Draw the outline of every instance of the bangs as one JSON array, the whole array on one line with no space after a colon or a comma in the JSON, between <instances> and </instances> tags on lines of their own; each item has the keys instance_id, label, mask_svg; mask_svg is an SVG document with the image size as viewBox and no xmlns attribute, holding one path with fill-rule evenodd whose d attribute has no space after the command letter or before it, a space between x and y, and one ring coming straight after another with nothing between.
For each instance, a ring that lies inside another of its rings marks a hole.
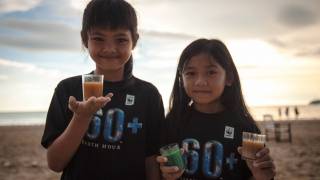
<instances>
[{"instance_id":1,"label":"bangs","mask_svg":"<svg viewBox=\"0 0 320 180\"><path fill-rule=\"evenodd\" d=\"M85 10L83 18L83 29L87 31L91 29L92 27L96 27L112 29L117 29L121 28L124 29L128 29L133 32L136 32L137 22L136 14L135 13L134 9L130 7L130 5L125 2L126 3L117 3L116 0L110 1L97 0L95 3L92 3L91 7L89 7Z\"/></svg>"}]
</instances>

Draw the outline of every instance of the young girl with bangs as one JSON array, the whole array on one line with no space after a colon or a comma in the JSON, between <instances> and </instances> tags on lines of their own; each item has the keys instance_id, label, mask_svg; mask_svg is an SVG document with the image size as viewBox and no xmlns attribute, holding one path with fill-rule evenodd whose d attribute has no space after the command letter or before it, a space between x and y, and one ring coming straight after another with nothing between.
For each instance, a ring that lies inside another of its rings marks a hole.
<instances>
[{"instance_id":1,"label":"young girl with bangs","mask_svg":"<svg viewBox=\"0 0 320 180\"><path fill-rule=\"evenodd\" d=\"M238 72L231 56L225 44L219 40L213 39L198 39L189 44L183 51L180 57L173 88L170 99L169 109L166 119L166 125L163 131L164 136L162 145L174 143L179 143L183 148L184 153L183 155L186 160L186 168L182 170L175 166L166 166L167 158L163 156L158 156L157 160L160 164L160 169L164 179L177 179L179 178L187 180L214 179L237 180L257 179L255 180L267 180L272 179L275 175L275 167L269 153L269 149L265 147L257 153L255 161L246 161L241 159L242 132L249 132L260 133L260 131L246 107L242 93Z\"/></svg>"},{"instance_id":2,"label":"young girl with bangs","mask_svg":"<svg viewBox=\"0 0 320 180\"><path fill-rule=\"evenodd\" d=\"M56 88L48 111L45 128L41 143L47 150L47 159L49 168L57 172L62 172L61 180L110 180L131 179L135 180L152 179L159 179L159 168L155 158L159 148L160 135L160 124L164 118L164 111L161 96L155 86L150 83L137 78L132 73L133 60L132 51L135 47L139 37L137 30L137 18L134 8L124 0L91 0L84 11L81 34L82 42L95 64L95 68L90 74L104 75L103 97L91 97L87 100L82 100L82 82L81 75L62 80ZM101 108L103 113L95 113Z\"/></svg>"}]
</instances>

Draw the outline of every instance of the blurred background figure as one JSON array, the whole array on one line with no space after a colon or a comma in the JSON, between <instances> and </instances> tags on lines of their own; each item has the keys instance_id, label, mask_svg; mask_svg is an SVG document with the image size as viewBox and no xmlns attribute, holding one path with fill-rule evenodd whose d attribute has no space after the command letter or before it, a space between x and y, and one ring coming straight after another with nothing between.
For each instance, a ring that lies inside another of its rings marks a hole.
<instances>
[{"instance_id":1,"label":"blurred background figure","mask_svg":"<svg viewBox=\"0 0 320 180\"><path fill-rule=\"evenodd\" d=\"M296 105L294 108L295 115L295 119L298 119L299 117L299 113L300 115L298 107Z\"/></svg>"},{"instance_id":2,"label":"blurred background figure","mask_svg":"<svg viewBox=\"0 0 320 180\"><path fill-rule=\"evenodd\" d=\"M280 107L279 106L278 111L279 121L282 117L282 108Z\"/></svg>"}]
</instances>

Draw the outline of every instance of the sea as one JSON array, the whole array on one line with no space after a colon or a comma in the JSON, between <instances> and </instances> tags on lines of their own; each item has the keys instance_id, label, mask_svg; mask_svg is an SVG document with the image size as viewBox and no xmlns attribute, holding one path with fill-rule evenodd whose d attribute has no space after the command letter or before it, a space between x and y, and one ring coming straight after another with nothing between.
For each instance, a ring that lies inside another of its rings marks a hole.
<instances>
[{"instance_id":1,"label":"sea","mask_svg":"<svg viewBox=\"0 0 320 180\"><path fill-rule=\"evenodd\" d=\"M271 118L274 120L320 120L320 105L302 105L298 106L263 106L249 107L250 112L256 121L260 121ZM47 113L48 112L0 112L0 126L23 126L28 125L44 125ZM299 113L298 117L295 112L295 107L297 107ZM286 114L286 110L288 107L288 114Z\"/></svg>"}]
</instances>

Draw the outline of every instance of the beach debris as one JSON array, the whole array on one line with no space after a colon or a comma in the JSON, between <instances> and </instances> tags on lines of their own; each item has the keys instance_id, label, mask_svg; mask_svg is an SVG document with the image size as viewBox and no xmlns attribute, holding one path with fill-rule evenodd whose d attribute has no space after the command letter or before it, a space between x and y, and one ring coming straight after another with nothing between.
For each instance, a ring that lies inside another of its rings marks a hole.
<instances>
[{"instance_id":1,"label":"beach debris","mask_svg":"<svg viewBox=\"0 0 320 180\"><path fill-rule=\"evenodd\" d=\"M31 163L31 167L35 168L39 166L39 165L38 161L32 161Z\"/></svg>"},{"instance_id":2,"label":"beach debris","mask_svg":"<svg viewBox=\"0 0 320 180\"><path fill-rule=\"evenodd\" d=\"M8 168L12 167L12 163L9 161L5 161L2 163L3 167Z\"/></svg>"}]
</instances>

